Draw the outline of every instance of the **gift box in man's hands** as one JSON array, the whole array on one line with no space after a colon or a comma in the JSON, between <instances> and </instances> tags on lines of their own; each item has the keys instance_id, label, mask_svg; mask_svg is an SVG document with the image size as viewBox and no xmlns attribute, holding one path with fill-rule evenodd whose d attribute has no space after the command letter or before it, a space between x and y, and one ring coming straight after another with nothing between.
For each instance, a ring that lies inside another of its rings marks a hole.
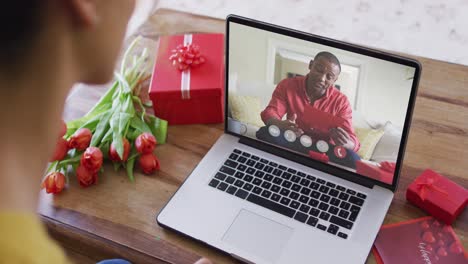
<instances>
[{"instance_id":1,"label":"gift box in man's hands","mask_svg":"<svg viewBox=\"0 0 468 264\"><path fill-rule=\"evenodd\" d=\"M223 97L224 77L224 34L186 34L184 35L164 36L160 38L159 48L150 88L149 95L153 103L155 115L168 121L170 125L175 124L218 123L223 122L224 101Z\"/></svg>"},{"instance_id":2,"label":"gift box in man's hands","mask_svg":"<svg viewBox=\"0 0 468 264\"><path fill-rule=\"evenodd\" d=\"M450 225L464 209L468 202L468 191L461 186L441 175L431 170L426 170L421 175L416 178L414 182L410 184L407 190L406 195L407 200L429 213L436 218Z\"/></svg>"}]
</instances>

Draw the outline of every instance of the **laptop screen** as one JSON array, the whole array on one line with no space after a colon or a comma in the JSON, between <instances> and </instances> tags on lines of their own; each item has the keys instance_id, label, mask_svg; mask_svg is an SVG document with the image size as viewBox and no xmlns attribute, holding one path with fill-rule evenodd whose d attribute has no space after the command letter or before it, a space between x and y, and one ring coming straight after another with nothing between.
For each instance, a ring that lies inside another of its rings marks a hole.
<instances>
[{"instance_id":1,"label":"laptop screen","mask_svg":"<svg viewBox=\"0 0 468 264\"><path fill-rule=\"evenodd\" d=\"M271 144L321 162L391 185L393 181L396 163L399 156L400 146L414 80L418 78L415 67L405 65L322 44L285 35L266 30L237 23L230 21L229 25L228 54L228 113L227 128L229 132Z\"/></svg>"}]
</instances>

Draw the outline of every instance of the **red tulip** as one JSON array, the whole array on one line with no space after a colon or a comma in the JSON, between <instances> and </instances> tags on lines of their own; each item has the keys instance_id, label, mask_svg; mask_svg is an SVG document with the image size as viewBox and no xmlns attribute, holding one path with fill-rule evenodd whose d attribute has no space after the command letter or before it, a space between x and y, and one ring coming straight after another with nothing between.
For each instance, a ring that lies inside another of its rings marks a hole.
<instances>
[{"instance_id":1,"label":"red tulip","mask_svg":"<svg viewBox=\"0 0 468 264\"><path fill-rule=\"evenodd\" d=\"M55 161L59 161L63 160L66 156L68 151L68 142L64 139L61 137L59 137L57 142L55 150L53 156L48 160L51 162Z\"/></svg>"},{"instance_id":2,"label":"red tulip","mask_svg":"<svg viewBox=\"0 0 468 264\"><path fill-rule=\"evenodd\" d=\"M87 170L93 173L97 173L100 169L103 163L103 154L102 152L99 148L95 147L88 147L84 153L82 155L80 162L81 166L85 167Z\"/></svg>"},{"instance_id":3,"label":"red tulip","mask_svg":"<svg viewBox=\"0 0 468 264\"><path fill-rule=\"evenodd\" d=\"M47 193L51 193L56 194L60 193L64 188L65 186L65 177L62 173L58 172L53 172L46 176L40 187L43 189L45 188Z\"/></svg>"},{"instance_id":4,"label":"red tulip","mask_svg":"<svg viewBox=\"0 0 468 264\"><path fill-rule=\"evenodd\" d=\"M150 133L145 132L141 134L137 137L135 141L135 145L136 149L139 153L144 154L152 153L154 151L157 142L155 137Z\"/></svg>"},{"instance_id":5,"label":"red tulip","mask_svg":"<svg viewBox=\"0 0 468 264\"><path fill-rule=\"evenodd\" d=\"M161 169L160 168L159 160L157 158L155 154L151 153L147 154L143 154L139 159L139 165L142 170L145 174L150 174L157 170Z\"/></svg>"},{"instance_id":6,"label":"red tulip","mask_svg":"<svg viewBox=\"0 0 468 264\"><path fill-rule=\"evenodd\" d=\"M81 165L77 167L76 174L78 180L81 187L87 187L96 183L97 183L98 177L98 173L96 172L94 173L86 169L84 166Z\"/></svg>"},{"instance_id":7,"label":"red tulip","mask_svg":"<svg viewBox=\"0 0 468 264\"><path fill-rule=\"evenodd\" d=\"M72 136L69 141L69 148L71 149L75 149L82 151L86 149L90 144L92 136L92 133L90 129L86 128L82 128L78 130L72 135Z\"/></svg>"},{"instance_id":8,"label":"red tulip","mask_svg":"<svg viewBox=\"0 0 468 264\"><path fill-rule=\"evenodd\" d=\"M66 131L67 133L67 128L66 124L62 118L61 122L61 126L59 134L59 136L61 139L64 135L65 137Z\"/></svg>"},{"instance_id":9,"label":"red tulip","mask_svg":"<svg viewBox=\"0 0 468 264\"><path fill-rule=\"evenodd\" d=\"M123 138L123 147L124 149L123 154L123 158L120 157L117 152L116 148L115 147L113 142L111 145L109 151L109 157L112 161L117 162L125 162L129 159L128 158L130 151L130 145L129 141L125 138Z\"/></svg>"}]
</instances>

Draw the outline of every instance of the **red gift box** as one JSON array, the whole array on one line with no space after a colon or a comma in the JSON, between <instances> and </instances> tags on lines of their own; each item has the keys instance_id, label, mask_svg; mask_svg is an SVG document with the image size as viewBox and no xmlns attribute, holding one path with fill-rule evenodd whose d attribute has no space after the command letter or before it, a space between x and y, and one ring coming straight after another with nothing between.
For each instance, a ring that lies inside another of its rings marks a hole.
<instances>
[{"instance_id":1,"label":"red gift box","mask_svg":"<svg viewBox=\"0 0 468 264\"><path fill-rule=\"evenodd\" d=\"M394 169L393 167L393 171L390 169L385 169L381 167L371 164L367 162L360 161L356 161L356 173L367 177L375 179L388 184L392 184L394 175Z\"/></svg>"},{"instance_id":2,"label":"red gift box","mask_svg":"<svg viewBox=\"0 0 468 264\"><path fill-rule=\"evenodd\" d=\"M224 34L184 34L186 35L164 36L160 38L158 54L151 82L149 94L156 116L166 120L170 124L222 123L224 118L223 110L224 106L223 94L224 80ZM205 62L198 65L194 65L185 70L180 70L177 59L174 66L171 56L182 47L190 47L195 47Z\"/></svg>"},{"instance_id":3,"label":"red gift box","mask_svg":"<svg viewBox=\"0 0 468 264\"><path fill-rule=\"evenodd\" d=\"M468 202L468 193L466 189L441 175L431 170L426 170L409 185L406 194L407 200L429 213L436 218L450 225L462 211Z\"/></svg>"}]
</instances>

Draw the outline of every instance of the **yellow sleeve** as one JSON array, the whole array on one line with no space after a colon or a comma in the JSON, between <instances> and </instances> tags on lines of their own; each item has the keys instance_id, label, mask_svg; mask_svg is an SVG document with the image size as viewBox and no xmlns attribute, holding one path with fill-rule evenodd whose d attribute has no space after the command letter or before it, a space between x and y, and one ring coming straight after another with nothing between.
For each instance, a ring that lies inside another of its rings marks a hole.
<instances>
[{"instance_id":1,"label":"yellow sleeve","mask_svg":"<svg viewBox=\"0 0 468 264\"><path fill-rule=\"evenodd\" d=\"M0 212L0 263L33 264L53 263L62 264L69 263L66 258L64 253L60 247L49 237L45 229L36 215L28 213L10 212Z\"/></svg>"}]
</instances>

